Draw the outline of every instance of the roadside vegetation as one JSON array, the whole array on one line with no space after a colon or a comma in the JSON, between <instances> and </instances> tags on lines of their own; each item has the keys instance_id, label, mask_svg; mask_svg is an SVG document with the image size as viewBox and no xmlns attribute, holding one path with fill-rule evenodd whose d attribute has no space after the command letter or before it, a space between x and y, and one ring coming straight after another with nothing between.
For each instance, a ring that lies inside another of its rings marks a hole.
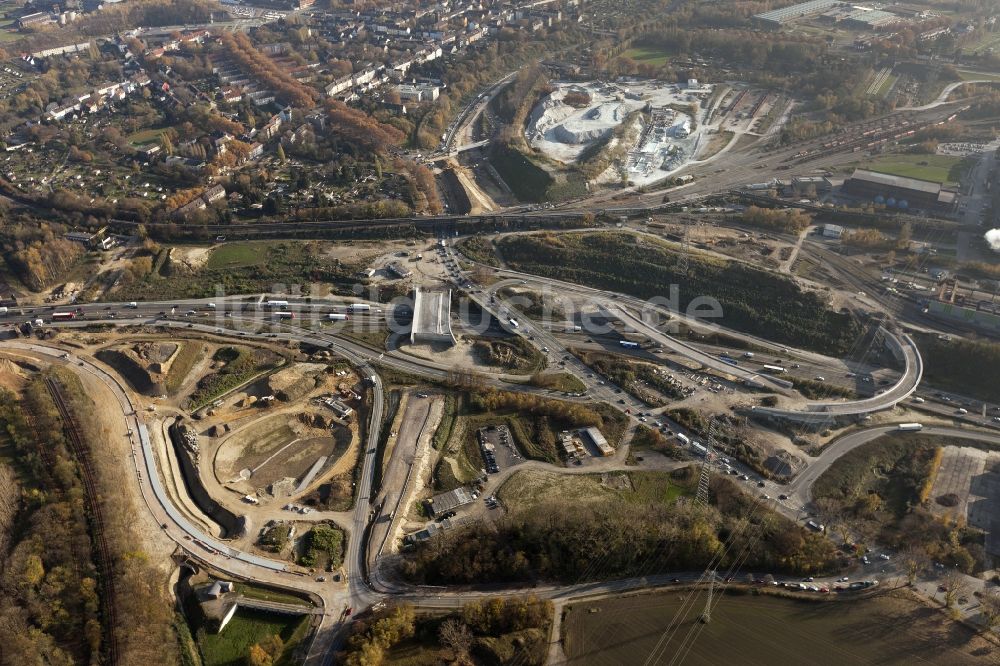
<instances>
[{"instance_id":1,"label":"roadside vegetation","mask_svg":"<svg viewBox=\"0 0 1000 666\"><path fill-rule=\"evenodd\" d=\"M914 335L924 362L924 380L928 384L941 389L975 396L985 401L1000 402L1000 384L995 379L1000 376L1000 344L984 340L940 340L936 335L922 334Z\"/></svg>"},{"instance_id":2,"label":"roadside vegetation","mask_svg":"<svg viewBox=\"0 0 1000 666\"><path fill-rule=\"evenodd\" d=\"M800 378L792 379L794 388L806 398L812 400L819 400L831 398L850 398L856 395L854 391L840 386L808 379Z\"/></svg>"},{"instance_id":3,"label":"roadside vegetation","mask_svg":"<svg viewBox=\"0 0 1000 666\"><path fill-rule=\"evenodd\" d=\"M680 400L687 396L687 392L679 382L672 381L668 373L658 365L633 360L626 356L604 352L570 348L571 352L590 368L634 396L658 407L666 404L666 399ZM657 396L650 389L656 390Z\"/></svg>"},{"instance_id":4,"label":"roadside vegetation","mask_svg":"<svg viewBox=\"0 0 1000 666\"><path fill-rule=\"evenodd\" d=\"M552 603L531 597L517 598L496 597L468 603L458 612L437 616L416 615L412 607L404 605L381 610L354 623L346 648L337 658L337 662L350 666L371 666L386 663L420 666L445 663L466 664L522 664L526 666L542 666L546 661L549 629L553 615Z\"/></svg>"},{"instance_id":5,"label":"roadside vegetation","mask_svg":"<svg viewBox=\"0 0 1000 666\"><path fill-rule=\"evenodd\" d=\"M750 334L832 355L841 355L848 352L862 327L850 314L831 311L821 295L801 290L791 279L738 262L724 261L698 254L691 255L689 272L683 275L678 267L679 255L670 245L624 233L608 234L543 234L507 237L500 242L499 249L513 269L607 290L622 292L641 298L667 297L671 285L680 285L679 306L684 311L696 297L707 296L717 299L722 308L723 317L716 322Z\"/></svg>"},{"instance_id":6,"label":"roadside vegetation","mask_svg":"<svg viewBox=\"0 0 1000 666\"><path fill-rule=\"evenodd\" d=\"M474 338L473 351L483 364L501 368L512 373L531 374L542 370L545 366L545 359L541 352L522 336L512 335L504 338L484 337Z\"/></svg>"},{"instance_id":7,"label":"roadside vegetation","mask_svg":"<svg viewBox=\"0 0 1000 666\"><path fill-rule=\"evenodd\" d=\"M566 393L576 393L586 391L586 386L580 379L569 373L561 372L559 373L537 373L531 376L530 382L533 386Z\"/></svg>"},{"instance_id":8,"label":"roadside vegetation","mask_svg":"<svg viewBox=\"0 0 1000 666\"><path fill-rule=\"evenodd\" d=\"M474 235L460 240L458 246L463 254L464 254L472 260L490 266L499 267L501 263L495 252L494 248L490 240L486 236L480 235Z\"/></svg>"},{"instance_id":9,"label":"roadside vegetation","mask_svg":"<svg viewBox=\"0 0 1000 666\"><path fill-rule=\"evenodd\" d=\"M154 263L150 259L144 267L139 267L125 275L121 285L114 290L115 297L124 300L157 300L177 298L204 298L214 296L220 287L225 294L249 294L269 291L273 285L302 280L330 283L338 293L351 294L350 288L356 283L358 266L324 256L324 243L320 241L264 241L228 244L212 249L205 264L196 268L172 258Z\"/></svg>"},{"instance_id":10,"label":"roadside vegetation","mask_svg":"<svg viewBox=\"0 0 1000 666\"><path fill-rule=\"evenodd\" d=\"M765 465L765 450L759 443L754 432L743 419L727 413L707 414L685 407L667 410L667 416L704 442L708 439L711 418L714 416L718 424L715 434L716 451L739 459L764 476L771 476L775 473Z\"/></svg>"},{"instance_id":11,"label":"roadside vegetation","mask_svg":"<svg viewBox=\"0 0 1000 666\"><path fill-rule=\"evenodd\" d=\"M300 547L302 552L297 561L302 566L320 568L324 570L331 571L338 569L342 565L345 546L344 532L337 526L329 524L315 526L304 535Z\"/></svg>"}]
</instances>

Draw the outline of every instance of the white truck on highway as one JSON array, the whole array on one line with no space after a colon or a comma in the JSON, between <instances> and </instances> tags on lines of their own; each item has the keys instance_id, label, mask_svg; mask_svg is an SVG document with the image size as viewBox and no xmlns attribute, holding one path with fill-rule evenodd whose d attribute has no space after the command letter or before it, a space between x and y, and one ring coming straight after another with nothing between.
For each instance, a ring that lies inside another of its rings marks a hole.
<instances>
[{"instance_id":1,"label":"white truck on highway","mask_svg":"<svg viewBox=\"0 0 1000 666\"><path fill-rule=\"evenodd\" d=\"M367 304L351 304L346 307L349 312L371 312L371 306Z\"/></svg>"},{"instance_id":2,"label":"white truck on highway","mask_svg":"<svg viewBox=\"0 0 1000 666\"><path fill-rule=\"evenodd\" d=\"M512 318L508 319L510 325L515 328L519 328L519 324L516 319Z\"/></svg>"},{"instance_id":3,"label":"white truck on highway","mask_svg":"<svg viewBox=\"0 0 1000 666\"><path fill-rule=\"evenodd\" d=\"M131 309L137 309L138 307L138 303L133 301L134 302L130 302L127 307Z\"/></svg>"},{"instance_id":4,"label":"white truck on highway","mask_svg":"<svg viewBox=\"0 0 1000 666\"><path fill-rule=\"evenodd\" d=\"M327 319L331 321L346 321L349 319L349 315L344 314L329 313L331 314L327 314Z\"/></svg>"},{"instance_id":5,"label":"white truck on highway","mask_svg":"<svg viewBox=\"0 0 1000 666\"><path fill-rule=\"evenodd\" d=\"M897 431L919 431L923 429L923 425L919 423L902 423L897 426Z\"/></svg>"}]
</instances>

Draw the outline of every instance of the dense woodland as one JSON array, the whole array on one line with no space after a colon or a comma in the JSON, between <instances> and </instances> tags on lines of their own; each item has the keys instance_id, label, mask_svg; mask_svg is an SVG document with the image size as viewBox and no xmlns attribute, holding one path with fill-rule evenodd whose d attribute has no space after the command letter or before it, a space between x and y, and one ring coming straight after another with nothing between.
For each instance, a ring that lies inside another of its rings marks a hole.
<instances>
[{"instance_id":1,"label":"dense woodland","mask_svg":"<svg viewBox=\"0 0 1000 666\"><path fill-rule=\"evenodd\" d=\"M860 331L860 323L849 314L832 312L819 294L802 291L791 279L735 261L726 262L698 255L690 257L690 271L685 276L678 267L678 254L664 245L620 233L595 235L543 235L507 237L500 242L499 249L512 269L609 290L627 293L640 298L668 297L671 285L679 285L679 306L683 312L696 297L705 296L715 298L722 305L723 318L712 322L777 341L836 355L847 353Z\"/></svg>"},{"instance_id":2,"label":"dense woodland","mask_svg":"<svg viewBox=\"0 0 1000 666\"><path fill-rule=\"evenodd\" d=\"M725 477L712 481L712 506L703 508L685 499L669 504L636 504L619 498L587 506L552 498L539 506L527 508L510 507L509 514L491 524L478 523L459 530L446 531L419 546L413 556L402 564L404 574L413 582L441 585L549 580L570 583L672 571L701 570L731 537L734 546L719 568L733 566L733 555L746 547L747 557L741 570L802 574L832 571L837 560L831 543L821 536L806 532L786 519L761 507ZM752 527L743 531L739 521L748 516ZM686 483L697 483L692 472Z\"/></svg>"},{"instance_id":3,"label":"dense woodland","mask_svg":"<svg viewBox=\"0 0 1000 666\"><path fill-rule=\"evenodd\" d=\"M109 620L100 611L107 600L101 598L95 552L79 469L63 432L63 424L40 376L33 378L20 397L6 391L0 392L0 438L13 459L12 467L20 488L20 498L10 531L11 538L0 566L0 663L18 666L37 664L65 665L100 662L107 648L104 639ZM119 626L115 627L124 663L175 664L177 652L169 603L164 594L161 576L150 567L148 559L129 532L131 504L118 493L109 493L116 504L104 503L106 532L112 549ZM112 488L111 472L104 464L104 453L95 456L99 488ZM87 442L97 442L99 433L88 423L84 425ZM70 384L70 394L82 399L82 392Z\"/></svg>"},{"instance_id":4,"label":"dense woodland","mask_svg":"<svg viewBox=\"0 0 1000 666\"><path fill-rule=\"evenodd\" d=\"M547 658L548 630L553 614L552 603L531 597L519 598L498 597L469 602L459 612L446 616L417 616L411 606L402 605L379 611L354 623L345 649L337 661L348 666L378 666L388 663L398 663L397 654L413 655L419 650L427 660L420 663L493 664L519 664L523 666L542 666Z\"/></svg>"},{"instance_id":5,"label":"dense woodland","mask_svg":"<svg viewBox=\"0 0 1000 666\"><path fill-rule=\"evenodd\" d=\"M83 244L68 241L63 236L67 229L59 224L39 223L19 217L0 226L0 242L2 249L2 255L7 267L20 282L28 288L37 291L66 278L72 268L76 266L86 253Z\"/></svg>"},{"instance_id":6,"label":"dense woodland","mask_svg":"<svg viewBox=\"0 0 1000 666\"><path fill-rule=\"evenodd\" d=\"M946 341L929 334L915 337L924 362L924 376L927 382L942 389L955 391L967 395L972 395L990 402L1000 402L1000 385L997 380L1000 375L1000 344L986 340L972 340L958 339Z\"/></svg>"}]
</instances>

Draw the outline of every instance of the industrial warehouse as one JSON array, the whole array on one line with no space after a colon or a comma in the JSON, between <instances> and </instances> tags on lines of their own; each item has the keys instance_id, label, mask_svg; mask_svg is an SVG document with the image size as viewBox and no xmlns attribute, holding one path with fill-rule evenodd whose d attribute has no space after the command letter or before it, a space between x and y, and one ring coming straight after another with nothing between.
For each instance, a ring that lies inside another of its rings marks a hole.
<instances>
[{"instance_id":1,"label":"industrial warehouse","mask_svg":"<svg viewBox=\"0 0 1000 666\"><path fill-rule=\"evenodd\" d=\"M954 206L957 195L954 191L944 188L941 183L886 174L857 168L850 178L846 180L842 188L842 193L891 208L906 209L921 209L945 212L951 211Z\"/></svg>"},{"instance_id":2,"label":"industrial warehouse","mask_svg":"<svg viewBox=\"0 0 1000 666\"><path fill-rule=\"evenodd\" d=\"M813 19L824 24L841 24L847 28L859 30L877 31L908 21L906 9L895 14L895 7L888 11L872 6L862 6L836 0L812 0L810 1L761 13L754 16L755 21L763 26L777 28L793 22Z\"/></svg>"}]
</instances>

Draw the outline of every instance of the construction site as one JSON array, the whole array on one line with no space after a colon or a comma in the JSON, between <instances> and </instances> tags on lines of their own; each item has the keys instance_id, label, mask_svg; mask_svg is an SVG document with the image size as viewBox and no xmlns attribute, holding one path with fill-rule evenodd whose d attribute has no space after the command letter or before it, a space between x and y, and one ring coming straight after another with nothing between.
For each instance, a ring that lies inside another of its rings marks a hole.
<instances>
[{"instance_id":1,"label":"construction site","mask_svg":"<svg viewBox=\"0 0 1000 666\"><path fill-rule=\"evenodd\" d=\"M596 151L612 151L617 158L596 181L620 181L619 171L624 170L631 181L640 184L656 181L679 169L696 156L702 141L702 129L698 122L703 102L712 95L714 87L701 85L695 80L680 84L636 80L624 82L555 83L555 89L537 105L530 116L526 134L530 144L548 157L566 164L593 158Z\"/></svg>"}]
</instances>

